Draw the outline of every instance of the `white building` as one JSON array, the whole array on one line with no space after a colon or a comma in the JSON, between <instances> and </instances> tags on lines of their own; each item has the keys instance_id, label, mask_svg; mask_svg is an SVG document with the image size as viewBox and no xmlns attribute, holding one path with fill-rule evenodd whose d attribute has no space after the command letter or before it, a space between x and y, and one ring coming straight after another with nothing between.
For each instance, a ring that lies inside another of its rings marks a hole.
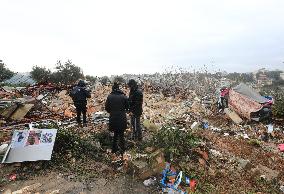
<instances>
[{"instance_id":1,"label":"white building","mask_svg":"<svg viewBox=\"0 0 284 194\"><path fill-rule=\"evenodd\" d=\"M280 73L280 77L283 81L284 79L284 73Z\"/></svg>"}]
</instances>

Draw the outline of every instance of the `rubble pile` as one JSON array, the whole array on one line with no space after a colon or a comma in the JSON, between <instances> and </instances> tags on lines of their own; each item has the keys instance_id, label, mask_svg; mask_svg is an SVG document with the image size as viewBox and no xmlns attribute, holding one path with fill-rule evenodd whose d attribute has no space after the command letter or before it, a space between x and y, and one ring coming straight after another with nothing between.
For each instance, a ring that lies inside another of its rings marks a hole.
<instances>
[{"instance_id":1,"label":"rubble pile","mask_svg":"<svg viewBox=\"0 0 284 194\"><path fill-rule=\"evenodd\" d=\"M214 93L220 82L217 78L211 77L205 74L197 73L168 73L164 74L158 74L141 76L140 78L144 84L144 88L146 92L153 93L162 93L165 97L173 96L177 96L178 98L187 99L187 95L192 95L193 91L199 96L203 96L210 93Z\"/></svg>"},{"instance_id":2,"label":"rubble pile","mask_svg":"<svg viewBox=\"0 0 284 194\"><path fill-rule=\"evenodd\" d=\"M82 174L89 179L94 175L93 170L97 170L101 173L114 174L129 173L143 182L146 187L155 187L168 192L172 189L178 193L194 191L201 193L222 193L230 190L236 193L247 192L280 193L279 189L283 184L283 175L284 155L283 151L284 128L283 121L278 119L268 123L251 121L240 114L241 120L235 119L232 111L218 112L216 104L218 100L215 93L222 83L218 78L204 74L186 73L179 73L175 74L158 74L141 76L141 87L144 92L144 100L142 120L144 137L141 145L130 140L131 132L130 128L126 130L126 140L128 150L123 157L113 158L110 152L112 135L108 130L108 115L104 110L104 104L107 96L111 90L111 86L104 86L97 83L88 102L88 127L78 128L75 119L76 111L71 98L68 94L68 87L62 87L47 85L36 86L14 90L0 89L0 100L0 144L8 144L13 130L28 128L30 123L37 128L48 128L55 127L59 129L50 165L65 166L64 170L70 169ZM194 181L194 185L182 181L184 186L174 188L172 181L178 180L178 172L182 172L188 178ZM173 177L161 173L166 169L177 174ZM161 183L163 177L167 178L162 187ZM174 170L165 167L170 163ZM128 88L123 88L126 94Z\"/></svg>"}]
</instances>

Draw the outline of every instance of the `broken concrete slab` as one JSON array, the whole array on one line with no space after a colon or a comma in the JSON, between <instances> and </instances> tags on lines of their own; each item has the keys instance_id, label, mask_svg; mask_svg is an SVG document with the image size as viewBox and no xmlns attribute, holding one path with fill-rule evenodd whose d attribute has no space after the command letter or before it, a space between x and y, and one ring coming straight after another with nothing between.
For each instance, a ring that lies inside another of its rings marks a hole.
<instances>
[{"instance_id":1,"label":"broken concrete slab","mask_svg":"<svg viewBox=\"0 0 284 194\"><path fill-rule=\"evenodd\" d=\"M248 170L252 168L253 166L249 160L241 159L239 159L238 162L238 166L239 170Z\"/></svg>"},{"instance_id":2,"label":"broken concrete slab","mask_svg":"<svg viewBox=\"0 0 284 194\"><path fill-rule=\"evenodd\" d=\"M151 168L157 171L163 170L163 169L165 165L165 159L164 154L162 150L158 150L154 152L155 153L150 154L149 159L149 163Z\"/></svg>"},{"instance_id":3,"label":"broken concrete slab","mask_svg":"<svg viewBox=\"0 0 284 194\"><path fill-rule=\"evenodd\" d=\"M143 160L143 158L132 161L130 161L130 166L129 164L130 170L137 178L145 180L147 178L156 174L158 174L163 170L165 166L165 162L164 155L162 150L158 150L148 156L148 161Z\"/></svg>"},{"instance_id":4,"label":"broken concrete slab","mask_svg":"<svg viewBox=\"0 0 284 194\"><path fill-rule=\"evenodd\" d=\"M35 190L42 186L42 184L40 183L37 183L30 185L22 188L22 189L12 192L12 194L22 194L34 192Z\"/></svg>"},{"instance_id":5,"label":"broken concrete slab","mask_svg":"<svg viewBox=\"0 0 284 194\"><path fill-rule=\"evenodd\" d=\"M105 178L101 178L97 180L96 179L96 184L103 187L104 186L107 184L107 180Z\"/></svg>"},{"instance_id":6,"label":"broken concrete slab","mask_svg":"<svg viewBox=\"0 0 284 194\"><path fill-rule=\"evenodd\" d=\"M284 185L283 185L281 186L280 187L280 192L281 190L283 194L284 192Z\"/></svg>"},{"instance_id":7,"label":"broken concrete slab","mask_svg":"<svg viewBox=\"0 0 284 194\"><path fill-rule=\"evenodd\" d=\"M60 194L60 190L56 190L52 191L45 194Z\"/></svg>"},{"instance_id":8,"label":"broken concrete slab","mask_svg":"<svg viewBox=\"0 0 284 194\"><path fill-rule=\"evenodd\" d=\"M243 122L243 121L236 112L233 111L228 108L225 108L224 111L229 118L231 118L231 119L234 123L239 124Z\"/></svg>"},{"instance_id":9,"label":"broken concrete slab","mask_svg":"<svg viewBox=\"0 0 284 194\"><path fill-rule=\"evenodd\" d=\"M149 166L147 162L139 160L135 160L137 161L131 161L130 164L130 168L133 174L140 179L144 179L143 180L153 175L154 173L153 171Z\"/></svg>"},{"instance_id":10,"label":"broken concrete slab","mask_svg":"<svg viewBox=\"0 0 284 194\"><path fill-rule=\"evenodd\" d=\"M258 165L257 167L252 169L253 176L261 176L267 180L267 181L271 181L278 178L280 173L279 171L273 170L267 167L262 165Z\"/></svg>"},{"instance_id":11,"label":"broken concrete slab","mask_svg":"<svg viewBox=\"0 0 284 194\"><path fill-rule=\"evenodd\" d=\"M12 194L12 193L11 189L6 189L8 190L4 190L3 193L4 194Z\"/></svg>"},{"instance_id":12,"label":"broken concrete slab","mask_svg":"<svg viewBox=\"0 0 284 194\"><path fill-rule=\"evenodd\" d=\"M7 144L2 144L0 147L0 155L5 153L7 150L9 145Z\"/></svg>"},{"instance_id":13,"label":"broken concrete slab","mask_svg":"<svg viewBox=\"0 0 284 194\"><path fill-rule=\"evenodd\" d=\"M191 129L194 130L198 129L199 128L201 124L199 122L195 122L191 125Z\"/></svg>"}]
</instances>

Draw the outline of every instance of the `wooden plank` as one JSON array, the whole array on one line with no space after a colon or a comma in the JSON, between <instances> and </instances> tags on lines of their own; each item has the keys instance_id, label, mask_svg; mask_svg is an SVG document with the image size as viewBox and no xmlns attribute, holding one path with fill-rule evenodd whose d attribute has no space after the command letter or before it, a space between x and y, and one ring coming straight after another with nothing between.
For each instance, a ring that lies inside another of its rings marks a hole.
<instances>
[{"instance_id":1,"label":"wooden plank","mask_svg":"<svg viewBox=\"0 0 284 194\"><path fill-rule=\"evenodd\" d=\"M25 116L31 109L34 105L32 104L25 104L21 106L12 114L11 119L16 120L20 120L24 118Z\"/></svg>"},{"instance_id":2,"label":"wooden plank","mask_svg":"<svg viewBox=\"0 0 284 194\"><path fill-rule=\"evenodd\" d=\"M19 105L15 104L7 108L0 112L2 113L0 113L3 117L7 118L11 118L10 117L16 110L18 106Z\"/></svg>"}]
</instances>

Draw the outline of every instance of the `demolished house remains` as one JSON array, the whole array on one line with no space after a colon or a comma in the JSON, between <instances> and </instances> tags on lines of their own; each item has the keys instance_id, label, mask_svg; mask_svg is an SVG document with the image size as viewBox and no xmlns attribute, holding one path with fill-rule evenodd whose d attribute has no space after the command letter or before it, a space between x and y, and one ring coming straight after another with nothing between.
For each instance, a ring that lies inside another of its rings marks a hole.
<instances>
[{"instance_id":1,"label":"demolished house remains","mask_svg":"<svg viewBox=\"0 0 284 194\"><path fill-rule=\"evenodd\" d=\"M215 95L217 88L221 88L224 80L210 75L194 73L181 73L177 74L159 74L139 76L141 80L140 86L144 93L144 99L142 120L144 133L143 141L147 147L138 149L136 144L129 140L127 142L129 149L121 158L112 158L110 163L116 172L126 172L144 183L145 187L154 187L159 185L159 191L181 193L190 193L203 188L208 177L215 179L209 183L224 184L216 187L220 191L230 189L232 185L226 180L232 178L230 174L238 174L247 171L247 177L237 176L235 182L240 183L244 179L253 185L253 177L276 180L278 187L284 179L279 174L284 165L283 156L283 119L274 121L272 115L273 100L262 96L252 88L242 83L234 87L227 87L229 91L227 98L228 103L223 112L218 111L218 96ZM108 135L102 136L100 140L94 138L96 134L111 134L108 130L108 115L104 109L104 104L107 96L111 90L111 86L97 83L87 104L89 124L84 128L78 128L75 118L76 111L69 93L70 86L60 86L49 84L36 84L23 88L2 87L0 91L0 131L0 152L3 162L14 162L44 160L52 160L59 149L56 144L63 145L59 141L62 132L66 130L88 141L101 158L110 158L109 150L110 148L107 144ZM36 152L41 153L44 157L25 156L21 157L15 148L18 146L27 151L29 145L33 145ZM73 166L80 165L75 157L71 157L70 161ZM52 145L51 147L34 147L43 142ZM205 172L204 176L193 174L200 171ZM138 79L134 76L125 77L125 81L131 78ZM272 163L266 154L274 158ZM68 150L66 157L70 155L72 151ZM127 129L125 133L130 134L131 130ZM236 190L241 191L243 186ZM127 88L122 89L127 93ZM257 154L260 158L255 158ZM155 142L154 146L151 142Z\"/></svg>"}]
</instances>

